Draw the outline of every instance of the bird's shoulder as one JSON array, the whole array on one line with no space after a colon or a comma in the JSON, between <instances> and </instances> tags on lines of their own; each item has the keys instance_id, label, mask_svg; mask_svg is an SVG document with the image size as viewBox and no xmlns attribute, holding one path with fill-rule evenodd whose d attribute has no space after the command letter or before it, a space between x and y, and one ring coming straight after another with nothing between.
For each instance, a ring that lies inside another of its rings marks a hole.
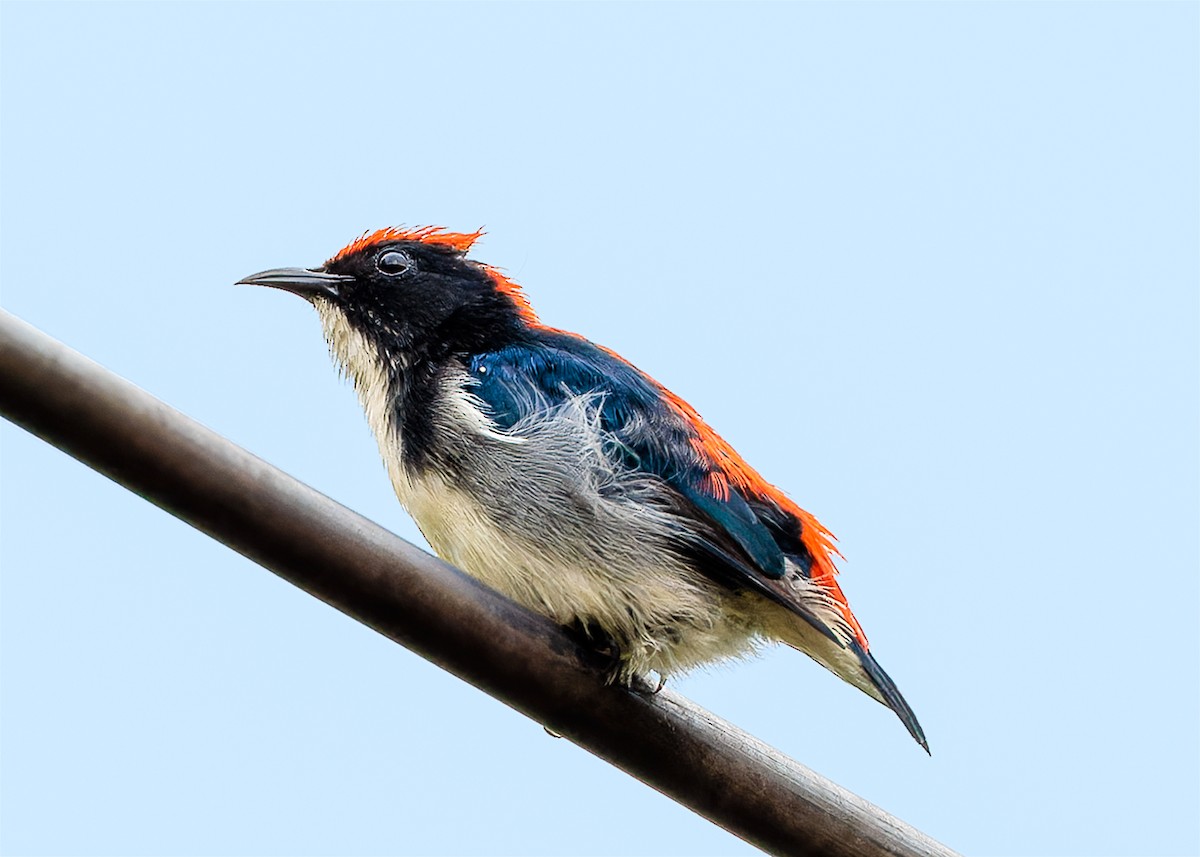
<instances>
[{"instance_id":1,"label":"bird's shoulder","mask_svg":"<svg viewBox=\"0 0 1200 857\"><path fill-rule=\"evenodd\" d=\"M490 408L492 418L503 428L509 428L536 410L552 408L568 399L584 395L594 395L604 421L610 425L624 421L637 412L656 412L664 418L670 416L651 381L634 366L583 337L554 329L544 328L532 332L524 338L499 349L471 355L469 366L476 393Z\"/></svg>"},{"instance_id":2,"label":"bird's shoulder","mask_svg":"<svg viewBox=\"0 0 1200 857\"><path fill-rule=\"evenodd\" d=\"M675 487L687 490L704 485L710 465L695 444L695 428L661 385L616 353L581 336L552 328L540 328L527 338L495 351L472 356L470 367L476 394L484 402L490 416L501 429L511 429L523 420L556 410L568 402L583 402L607 440L606 448L621 466L660 477Z\"/></svg>"}]
</instances>

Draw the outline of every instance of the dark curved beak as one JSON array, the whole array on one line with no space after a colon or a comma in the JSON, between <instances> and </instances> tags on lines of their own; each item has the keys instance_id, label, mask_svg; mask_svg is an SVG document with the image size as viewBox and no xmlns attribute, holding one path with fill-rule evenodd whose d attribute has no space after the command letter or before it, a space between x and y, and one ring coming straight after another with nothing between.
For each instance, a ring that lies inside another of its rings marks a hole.
<instances>
[{"instance_id":1,"label":"dark curved beak","mask_svg":"<svg viewBox=\"0 0 1200 857\"><path fill-rule=\"evenodd\" d=\"M275 268L256 273L239 280L237 284L267 286L288 291L307 299L315 297L338 298L338 284L352 280L352 276L328 273L321 269L289 268Z\"/></svg>"}]
</instances>

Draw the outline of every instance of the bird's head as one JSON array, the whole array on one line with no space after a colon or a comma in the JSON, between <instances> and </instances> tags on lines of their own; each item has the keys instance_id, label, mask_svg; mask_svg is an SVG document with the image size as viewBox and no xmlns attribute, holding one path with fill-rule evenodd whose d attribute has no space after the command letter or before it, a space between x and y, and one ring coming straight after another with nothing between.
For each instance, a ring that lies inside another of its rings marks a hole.
<instances>
[{"instance_id":1,"label":"bird's head","mask_svg":"<svg viewBox=\"0 0 1200 857\"><path fill-rule=\"evenodd\" d=\"M506 341L536 318L519 288L496 270L467 258L466 253L482 233L452 233L438 227L410 229L391 227L368 233L350 243L318 268L273 268L244 278L238 283L268 286L292 292L311 302L317 308L332 344L335 334L353 337L395 363L409 364L423 357L435 359L452 353L472 353Z\"/></svg>"}]
</instances>

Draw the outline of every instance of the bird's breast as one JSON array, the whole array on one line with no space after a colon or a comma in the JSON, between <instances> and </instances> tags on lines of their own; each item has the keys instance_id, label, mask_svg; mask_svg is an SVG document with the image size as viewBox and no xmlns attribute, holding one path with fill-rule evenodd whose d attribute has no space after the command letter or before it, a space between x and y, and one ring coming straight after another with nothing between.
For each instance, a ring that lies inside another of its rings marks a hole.
<instances>
[{"instance_id":1,"label":"bird's breast","mask_svg":"<svg viewBox=\"0 0 1200 857\"><path fill-rule=\"evenodd\" d=\"M439 395L431 409L432 448L426 465L418 467L399 452L406 443L401 421L380 443L396 493L438 555L528 607L565 623L586 616L630 639L702 614L706 623L711 604L701 581L678 551L681 522L672 513L662 484L656 477L629 472L606 456L607 443L595 413L596 397L582 396L528 415L509 429L499 429L472 391L472 383L465 373L453 368L443 376Z\"/></svg>"}]
</instances>

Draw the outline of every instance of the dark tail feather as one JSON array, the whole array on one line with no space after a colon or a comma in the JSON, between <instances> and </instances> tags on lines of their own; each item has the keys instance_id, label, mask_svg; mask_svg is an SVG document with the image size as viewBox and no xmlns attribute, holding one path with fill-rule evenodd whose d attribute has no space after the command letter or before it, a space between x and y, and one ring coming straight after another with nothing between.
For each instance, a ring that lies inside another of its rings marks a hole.
<instances>
[{"instance_id":1,"label":"dark tail feather","mask_svg":"<svg viewBox=\"0 0 1200 857\"><path fill-rule=\"evenodd\" d=\"M931 755L925 735L914 713L905 700L896 685L871 654L856 643L851 646L862 663L864 669L887 704L896 714L913 737L927 753Z\"/></svg>"}]
</instances>

